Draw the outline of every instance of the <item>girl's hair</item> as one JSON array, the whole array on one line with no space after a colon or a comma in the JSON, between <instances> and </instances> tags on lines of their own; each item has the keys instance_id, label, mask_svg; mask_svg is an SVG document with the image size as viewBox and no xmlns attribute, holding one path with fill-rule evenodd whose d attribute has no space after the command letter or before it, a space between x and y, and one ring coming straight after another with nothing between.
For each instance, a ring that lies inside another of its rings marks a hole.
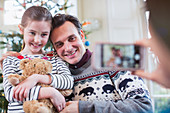
<instances>
[{"instance_id":1,"label":"girl's hair","mask_svg":"<svg viewBox=\"0 0 170 113\"><path fill-rule=\"evenodd\" d=\"M40 6L33 6L29 8L24 12L24 13L22 17L21 24L22 29L23 29L28 26L29 21L49 21L49 22L51 25L52 28L52 16L50 12L45 8ZM23 45L22 50L25 46L24 42L23 41Z\"/></svg>"}]
</instances>

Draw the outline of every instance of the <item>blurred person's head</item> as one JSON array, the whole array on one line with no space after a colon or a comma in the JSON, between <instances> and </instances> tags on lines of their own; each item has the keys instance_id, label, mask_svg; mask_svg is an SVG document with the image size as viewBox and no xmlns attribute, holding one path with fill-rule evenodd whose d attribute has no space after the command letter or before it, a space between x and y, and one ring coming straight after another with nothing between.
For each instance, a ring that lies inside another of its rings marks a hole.
<instances>
[{"instance_id":1,"label":"blurred person's head","mask_svg":"<svg viewBox=\"0 0 170 113\"><path fill-rule=\"evenodd\" d=\"M150 12L149 17L149 25L152 26L152 31L156 33L157 36L158 34L158 37L157 37L159 40L160 41L164 44L170 49L170 21L169 23L170 19L170 13L169 15L170 9L170 0L147 0L147 10Z\"/></svg>"},{"instance_id":2,"label":"blurred person's head","mask_svg":"<svg viewBox=\"0 0 170 113\"><path fill-rule=\"evenodd\" d=\"M170 22L170 13L169 15L170 9L170 0L147 0L147 10L150 12L149 17L149 28L151 35L152 39L151 37L150 45L155 54L158 56L160 63L161 66L165 73L165 75L169 75L170 71L170 64L169 60L170 56Z\"/></svg>"},{"instance_id":3,"label":"blurred person's head","mask_svg":"<svg viewBox=\"0 0 170 113\"><path fill-rule=\"evenodd\" d=\"M116 55L116 49L117 48L113 47L111 49L113 55Z\"/></svg>"}]
</instances>

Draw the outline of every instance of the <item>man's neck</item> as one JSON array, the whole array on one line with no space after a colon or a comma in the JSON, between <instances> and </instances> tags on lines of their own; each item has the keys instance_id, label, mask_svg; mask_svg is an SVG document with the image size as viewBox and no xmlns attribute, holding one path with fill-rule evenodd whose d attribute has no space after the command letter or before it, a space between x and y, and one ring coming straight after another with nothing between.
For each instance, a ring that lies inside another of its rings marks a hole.
<instances>
[{"instance_id":1,"label":"man's neck","mask_svg":"<svg viewBox=\"0 0 170 113\"><path fill-rule=\"evenodd\" d=\"M82 58L78 63L74 64L69 64L69 68L76 69L81 67L91 58L92 52L90 52L87 48L86 51Z\"/></svg>"}]
</instances>

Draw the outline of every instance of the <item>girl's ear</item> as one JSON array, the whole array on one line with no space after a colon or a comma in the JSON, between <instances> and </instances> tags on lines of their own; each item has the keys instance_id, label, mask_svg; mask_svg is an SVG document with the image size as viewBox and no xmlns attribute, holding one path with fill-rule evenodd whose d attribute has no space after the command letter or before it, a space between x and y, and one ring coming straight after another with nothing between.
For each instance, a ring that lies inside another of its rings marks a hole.
<instances>
[{"instance_id":1,"label":"girl's ear","mask_svg":"<svg viewBox=\"0 0 170 113\"><path fill-rule=\"evenodd\" d=\"M21 24L19 24L18 27L20 31L21 34L24 34L24 30Z\"/></svg>"},{"instance_id":2,"label":"girl's ear","mask_svg":"<svg viewBox=\"0 0 170 113\"><path fill-rule=\"evenodd\" d=\"M80 30L81 34L81 37L83 42L85 42L85 35L82 29Z\"/></svg>"}]
</instances>

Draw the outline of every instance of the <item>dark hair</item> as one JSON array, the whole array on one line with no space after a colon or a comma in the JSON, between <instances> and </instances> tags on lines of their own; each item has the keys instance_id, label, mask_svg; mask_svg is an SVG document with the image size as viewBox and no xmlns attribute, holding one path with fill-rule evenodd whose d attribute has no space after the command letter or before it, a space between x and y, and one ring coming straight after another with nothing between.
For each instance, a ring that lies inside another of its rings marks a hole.
<instances>
[{"instance_id":1,"label":"dark hair","mask_svg":"<svg viewBox=\"0 0 170 113\"><path fill-rule=\"evenodd\" d=\"M29 21L48 21L51 25L52 28L52 17L51 13L48 11L49 10L45 8L40 6L33 6L29 8L24 12L24 13L22 17L21 24L22 29L25 29L23 28L27 27ZM22 49L24 49L25 45L24 41L23 39L23 44Z\"/></svg>"},{"instance_id":2,"label":"dark hair","mask_svg":"<svg viewBox=\"0 0 170 113\"><path fill-rule=\"evenodd\" d=\"M74 25L77 29L79 34L81 34L81 24L78 19L78 18L75 17L71 15L61 14L56 14L53 18L53 20L52 25L53 29L60 27L62 25L67 21L71 22L73 25L74 23Z\"/></svg>"},{"instance_id":3,"label":"dark hair","mask_svg":"<svg viewBox=\"0 0 170 113\"><path fill-rule=\"evenodd\" d=\"M147 0L146 3L147 9L150 13L149 18L149 23L152 27L155 32L159 37L159 39L158 40L162 42L170 49L170 14L169 16L170 10L170 0Z\"/></svg>"}]
</instances>

